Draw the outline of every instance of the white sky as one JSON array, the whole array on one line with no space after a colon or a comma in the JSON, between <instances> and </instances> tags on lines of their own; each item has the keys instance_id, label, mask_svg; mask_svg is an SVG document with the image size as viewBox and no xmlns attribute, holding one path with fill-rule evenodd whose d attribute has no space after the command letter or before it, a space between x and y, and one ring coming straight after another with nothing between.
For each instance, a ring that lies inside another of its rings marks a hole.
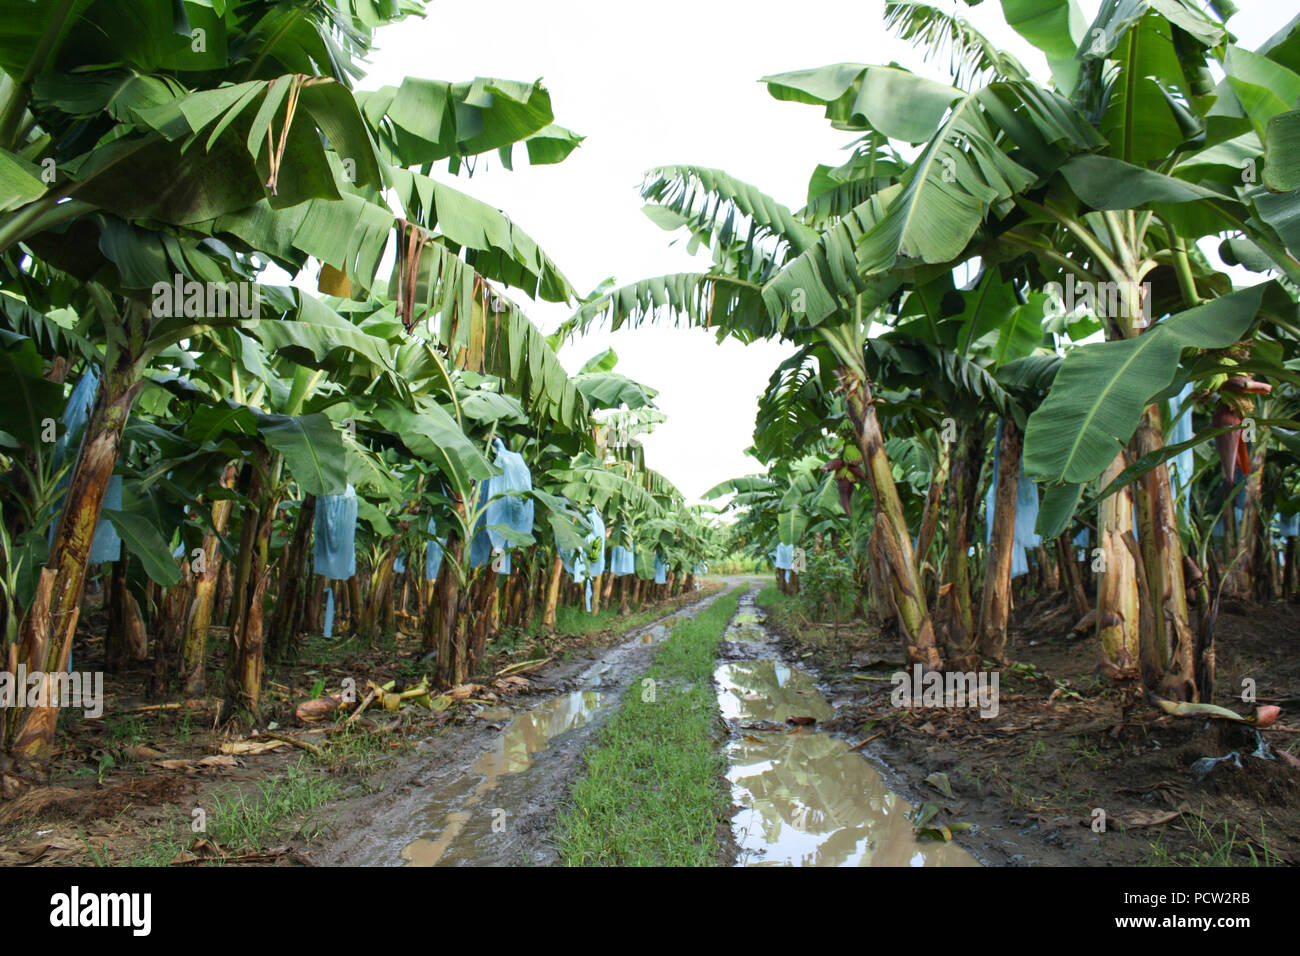
<instances>
[{"instance_id":1,"label":"white sky","mask_svg":"<svg viewBox=\"0 0 1300 956\"><path fill-rule=\"evenodd\" d=\"M694 260L644 215L638 191L645 169L680 163L717 167L756 185L793 209L803 204L809 176L817 163L839 164L852 134L834 131L816 107L776 101L757 80L763 75L842 62L898 63L946 81L946 61L924 64L915 50L883 31L883 0L665 0L645 5L606 0L476 0L470 3L432 3L424 20L414 19L380 30L364 90L398 82L406 75L456 81L482 76L528 81L541 77L551 96L556 122L588 137L561 165L530 167L517 147L514 173L500 167L494 154L480 158L474 177L457 176L456 187L504 210L549 253L583 294L611 275L621 284L669 272L698 270L707 263L707 253ZM743 453L752 442L756 401L775 366L792 351L778 343L718 344L705 331L647 327L610 334L597 332L564 346L559 356L571 373L596 352L612 346L620 356L618 371L661 391L656 402L669 418L644 440L648 463L676 483L690 501L725 478L763 470L761 464ZM1002 23L998 0L973 8L948 0L936 4L960 13L1039 76L1047 76L1045 59ZM1255 48L1287 21L1286 3L1237 0L1244 9L1229 25L1244 46ZM546 333L570 314L570 309L540 302L527 311ZM1100 0L1080 0L1089 20Z\"/></svg>"}]
</instances>

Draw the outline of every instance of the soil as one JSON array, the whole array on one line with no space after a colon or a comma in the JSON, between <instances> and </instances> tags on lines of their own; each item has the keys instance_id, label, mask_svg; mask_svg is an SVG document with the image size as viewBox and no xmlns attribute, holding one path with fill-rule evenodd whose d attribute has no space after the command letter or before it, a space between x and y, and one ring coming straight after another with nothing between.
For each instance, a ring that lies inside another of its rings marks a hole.
<instances>
[{"instance_id":1,"label":"soil","mask_svg":"<svg viewBox=\"0 0 1300 956\"><path fill-rule=\"evenodd\" d=\"M614 647L588 647L533 679L529 694L516 697L511 704L527 706L540 698L596 690L600 701L581 725L556 735L532 756L527 772L483 772L505 722L493 713L448 730L421 753L400 761L388 775L393 785L378 793L357 796L337 806L337 825L329 844L315 853L314 861L323 865L400 865L405 861L400 852L430 830L443 830L446 815L473 804L449 849L435 859L441 865L554 865L559 859L550 839L555 814L582 766L581 752L614 711L626 686L650 666L659 641L668 634L674 617L689 617L706 608L723 590L715 587L670 616L624 635ZM478 802L462 798L470 791L484 795L490 785L490 798ZM415 853L413 862L434 862L429 857Z\"/></svg>"},{"instance_id":2,"label":"soil","mask_svg":"<svg viewBox=\"0 0 1300 956\"><path fill-rule=\"evenodd\" d=\"M333 689L345 675L365 681L410 680L420 671L418 637L401 633L380 645L308 643L302 661L276 668L268 685L267 730L325 747L324 760L289 745L261 754L222 754L223 746L271 741L245 728L213 729L216 699L192 700L148 711L146 666L109 676L103 720L64 714L52 784L0 808L0 864L35 865L125 863L402 864L402 849L445 822L446 800L483 780L474 773L499 746L510 718L583 691L599 697L578 726L564 725L539 744L528 772L491 774L490 792L437 861L443 864L554 864L550 836L554 813L582 766L580 753L616 707L624 687L649 664L670 613L695 613L720 589L667 601L658 620L628 631L608 630L500 652L484 668L485 676L544 655L551 659L514 680L488 676L445 712L371 710L344 736L331 724L301 724L292 715L320 679ZM1097 676L1093 641L1071 635L1073 616L1063 600L1020 600L1014 619L1011 652L1016 664L1000 672L999 714L986 720L974 709L892 706L890 675L902 668L899 641L857 622L837 629L805 621L788 606L769 610L766 623L787 659L814 673L837 713L819 728L842 736L881 771L891 789L913 803L939 805L938 821L974 824L956 840L987 865L1300 864L1300 725L1291 712L1300 702L1300 658L1294 651L1296 607L1229 605L1218 619L1218 702L1245 714L1253 708L1230 698L1251 677L1259 703L1280 704L1282 717L1262 733L1229 722L1168 716L1143 699L1138 688ZM275 782L294 772L334 788L318 807L290 812L270 831L243 843L190 832L192 810L264 800ZM102 638L79 642L77 668L95 670L102 661ZM1197 780L1194 761L1236 753L1241 766L1226 760ZM506 810L507 826L497 831L491 810ZM1275 759L1255 756L1262 736ZM737 855L728 827L727 840L725 864ZM1098 808L1105 811L1105 832L1095 830Z\"/></svg>"},{"instance_id":3,"label":"soil","mask_svg":"<svg viewBox=\"0 0 1300 956\"><path fill-rule=\"evenodd\" d=\"M1245 715L1255 707L1230 698L1253 678L1258 703L1280 703L1284 713L1263 732L1224 720L1170 716L1149 703L1138 688L1098 676L1094 640L1070 634L1074 618L1066 602L1054 596L1016 608L1010 652L1015 664L1001 671L998 715L985 720L975 708L894 707L890 676L903 668L900 641L858 622L838 629L805 621L788 605L770 609L766 625L778 635L784 655L814 669L838 713L825 728L843 735L882 770L891 788L914 803L940 805L940 820L975 824L957 840L987 865L1300 865L1300 719L1300 655L1296 654L1297 607L1232 605L1222 609L1216 633L1218 703ZM1236 752L1239 762L1221 762L1199 780L1193 762ZM1273 759L1255 756L1261 736ZM1097 833L1098 809L1105 812L1105 831Z\"/></svg>"},{"instance_id":4,"label":"soil","mask_svg":"<svg viewBox=\"0 0 1300 956\"><path fill-rule=\"evenodd\" d=\"M655 614L650 623L625 631L625 625L492 653L466 697L440 713L405 705L397 714L373 707L345 732L333 721L306 723L295 719L296 705L310 698L319 680L335 693L343 677L352 677L360 690L395 679L412 685L423 670L419 636L401 631L376 644L346 639L309 639L299 661L275 666L265 691L264 729L214 725L221 701L215 697L155 704L150 701L148 663L105 675L103 718L92 719L75 710L61 714L50 784L0 806L0 865L202 864L208 862L286 865L401 863L395 851L386 859L374 837L379 826L394 824L421 804L421 794L457 778L499 735L505 720L479 717L485 705L500 711L522 709L577 685L595 661L602 706L588 725L557 738L554 747L536 756L537 772L505 778L491 803L522 808L511 820L510 839L493 841L494 858L461 862L550 862L545 836L556 800L565 792L584 742L609 712L625 682L649 664L654 647L639 638L662 636L668 615L701 607L722 589L717 584L643 609ZM196 806L209 815L265 802L288 773L304 778L319 804L289 807L273 827L243 841L229 838L225 844L192 828ZM86 614L90 636L79 638L74 666L79 670L103 669L102 611ZM319 758L289 743L263 753L222 753L242 745L272 743L268 731L324 750ZM543 657L546 663L495 677L504 668ZM225 649L225 629L213 628L211 647ZM220 649L211 664L219 688ZM514 794L527 777L528 794Z\"/></svg>"}]
</instances>

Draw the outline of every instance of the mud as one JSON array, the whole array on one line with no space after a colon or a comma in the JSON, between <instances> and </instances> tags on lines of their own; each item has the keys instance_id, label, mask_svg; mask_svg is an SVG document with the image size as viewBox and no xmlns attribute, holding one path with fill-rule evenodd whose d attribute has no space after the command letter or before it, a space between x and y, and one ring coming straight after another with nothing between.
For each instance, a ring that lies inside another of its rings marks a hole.
<instances>
[{"instance_id":1,"label":"mud","mask_svg":"<svg viewBox=\"0 0 1300 956\"><path fill-rule=\"evenodd\" d=\"M552 865L559 861L551 840L553 818L582 762L578 759L585 745L616 709L625 687L651 664L656 648L680 619L694 617L727 589L722 590L630 634L611 648L586 652L531 678L532 687L546 695L518 709L484 708L467 722L417 744L416 754L400 760L389 774L384 792L351 798L334 805L332 838L312 851L317 865L489 865Z\"/></svg>"},{"instance_id":2,"label":"mud","mask_svg":"<svg viewBox=\"0 0 1300 956\"><path fill-rule=\"evenodd\" d=\"M855 622L833 638L830 627L806 623L788 608L773 608L767 624L778 637L784 658L816 669L821 690L836 704L837 716L828 728L861 748L880 769L890 789L913 802L932 802L944 807L943 818L974 824L957 839L986 865L1039 866L1103 866L1300 864L1300 773L1281 751L1300 752L1293 709L1300 696L1300 660L1294 653L1294 607L1274 605L1224 610L1218 629L1220 703L1241 711L1247 708L1229 695L1247 676L1258 682L1260 702L1281 703L1284 717L1264 734L1275 759L1248 757L1257 747L1256 731L1225 722L1172 718L1145 702L1136 688L1118 685L1093 673L1097 654L1089 638L1071 635L1072 616L1061 599L1023 600L1013 620L1011 652L1017 663L1002 672L1000 713L991 720L968 708L893 708L890 674L903 666L897 638ZM1224 764L1199 781L1192 770L1196 759L1240 752L1243 768ZM1106 830L1093 829L1097 808L1106 813ZM951 793L941 793L932 781L941 773Z\"/></svg>"},{"instance_id":3,"label":"mud","mask_svg":"<svg viewBox=\"0 0 1300 956\"><path fill-rule=\"evenodd\" d=\"M720 713L731 731L726 747L733 803L739 808L731 820L740 865L854 866L978 866L974 857L953 843L917 838L911 817L916 808L890 791L878 770L841 738L814 728L835 718L835 709L818 691L813 676L798 665L781 660L779 646L769 638L753 602L756 586L741 598L740 608L725 636L723 656L727 658L715 671Z\"/></svg>"}]
</instances>

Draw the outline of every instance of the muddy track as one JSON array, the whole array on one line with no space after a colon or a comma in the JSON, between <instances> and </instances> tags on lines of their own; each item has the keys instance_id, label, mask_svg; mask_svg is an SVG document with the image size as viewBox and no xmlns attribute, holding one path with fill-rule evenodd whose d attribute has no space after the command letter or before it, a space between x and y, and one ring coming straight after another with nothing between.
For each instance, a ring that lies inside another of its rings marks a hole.
<instances>
[{"instance_id":1,"label":"muddy track","mask_svg":"<svg viewBox=\"0 0 1300 956\"><path fill-rule=\"evenodd\" d=\"M553 817L581 764L579 756L592 736L616 710L624 688L651 664L657 646L680 619L693 617L744 579L724 579L729 587L631 632L612 647L593 649L530 676L534 690L542 691L516 710L485 710L469 721L418 743L416 754L403 757L383 775L381 792L341 800L330 812L330 836L310 846L311 860L319 865L553 865L559 860L551 841Z\"/></svg>"},{"instance_id":2,"label":"muddy track","mask_svg":"<svg viewBox=\"0 0 1300 956\"><path fill-rule=\"evenodd\" d=\"M724 635L714 676L720 712L729 729L725 749L735 811L731 820L741 865L849 866L976 866L981 861L962 844L916 839L911 814L923 801L910 794L903 795L874 762L851 748L841 735L818 728L835 720L836 709L805 662L790 657L766 628L766 614L755 605L755 587L740 598L738 612Z\"/></svg>"},{"instance_id":3,"label":"muddy track","mask_svg":"<svg viewBox=\"0 0 1300 956\"><path fill-rule=\"evenodd\" d=\"M974 824L974 828L957 836L954 842L984 866L1043 866L1096 865L1096 861L1051 841L1053 834L1032 823L1018 826L1009 821L1007 809L996 797L985 798L964 792L959 800L947 799L921 782L935 770L950 771L962 765L963 757L959 752L939 761L930 755L919 756L908 748L890 745L888 741L876 741L857 751L878 773L889 790L916 807L928 802L955 806L960 819ZM854 728L861 722L847 718L859 689L849 677L827 678L809 661L801 659L806 645L768 621L766 625L777 644L777 653L785 662L796 663L814 677L818 691L830 701L836 712L826 730L854 746L861 746L865 735Z\"/></svg>"}]
</instances>

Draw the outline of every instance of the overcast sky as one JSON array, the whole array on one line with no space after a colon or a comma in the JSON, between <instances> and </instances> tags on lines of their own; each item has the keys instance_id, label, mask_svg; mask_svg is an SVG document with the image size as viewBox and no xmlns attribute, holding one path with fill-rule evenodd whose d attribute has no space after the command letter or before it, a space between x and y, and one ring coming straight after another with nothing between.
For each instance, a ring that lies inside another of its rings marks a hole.
<instances>
[{"instance_id":1,"label":"overcast sky","mask_svg":"<svg viewBox=\"0 0 1300 956\"><path fill-rule=\"evenodd\" d=\"M840 164L852 135L832 130L819 108L774 100L758 80L763 75L842 62L885 63L892 61L947 82L946 60L925 64L913 49L882 30L884 0L666 0L644 5L605 0L477 0L471 3L431 3L426 17L381 29L363 89L398 83L406 75L456 81L482 76L528 81L541 77L551 96L556 122L587 137L560 165L529 167L518 149L514 173L500 167L494 154L481 158L473 177L457 176L456 187L505 211L549 253L583 294L611 275L621 284L664 273L699 269L708 255L694 259L644 215L638 189L646 169L680 163L722 168L795 209L804 202L809 175L817 163ZM657 403L669 419L645 439L647 462L677 484L690 501L725 478L763 470L744 450L752 441L756 401L775 366L792 351L776 343L717 343L706 331L645 327L611 334L594 333L564 346L559 356L570 373L606 346L618 351L619 371L660 391ZM972 8L947 0L936 0L940 7L957 10L1037 75L1048 76L1044 58L1003 24L997 0ZM1229 24L1244 46L1255 47L1286 23L1288 2L1238 1L1245 10ZM546 333L571 313L567 308L540 302L527 311ZM1080 0L1089 20L1100 0Z\"/></svg>"}]
</instances>

